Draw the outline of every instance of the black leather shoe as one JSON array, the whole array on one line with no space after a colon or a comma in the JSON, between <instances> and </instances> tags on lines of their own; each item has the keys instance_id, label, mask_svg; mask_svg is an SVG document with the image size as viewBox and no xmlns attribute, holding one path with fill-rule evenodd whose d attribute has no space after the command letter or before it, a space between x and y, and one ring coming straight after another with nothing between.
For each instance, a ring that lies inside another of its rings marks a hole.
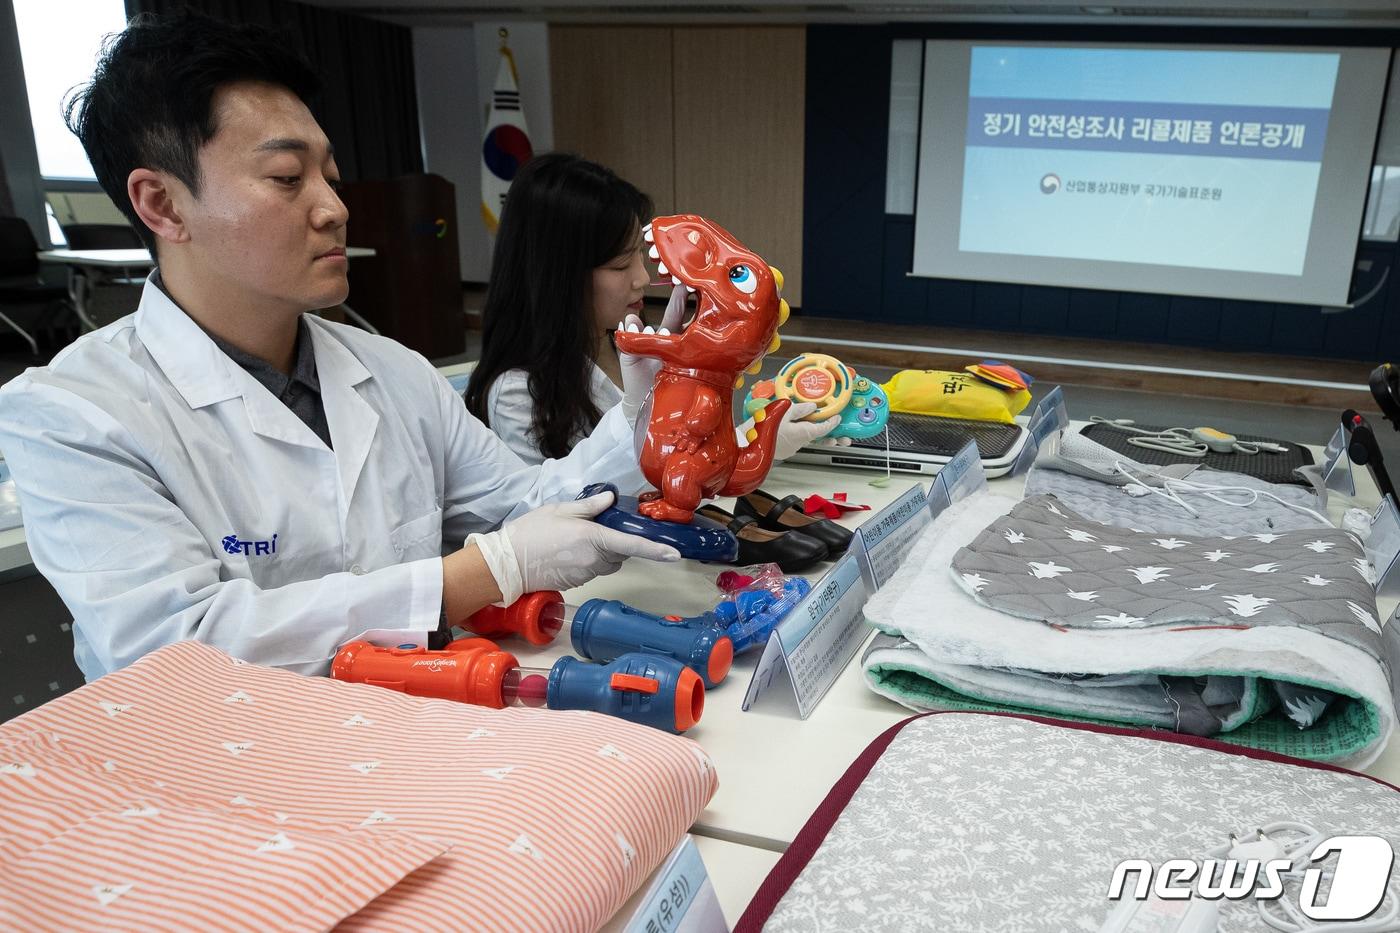
<instances>
[{"instance_id":1,"label":"black leather shoe","mask_svg":"<svg viewBox=\"0 0 1400 933\"><path fill-rule=\"evenodd\" d=\"M854 532L828 519L810 516L805 513L802 500L792 494L780 500L759 489L736 500L736 514L749 516L757 520L761 528L776 531L797 531L822 542L833 557L844 553L851 543Z\"/></svg>"},{"instance_id":2,"label":"black leather shoe","mask_svg":"<svg viewBox=\"0 0 1400 933\"><path fill-rule=\"evenodd\" d=\"M753 517L744 515L736 516L714 505L705 505L696 510L696 514L724 524L739 542L737 564L777 563L786 574L800 572L829 557L827 547L819 540L800 532L787 530L777 531L762 528Z\"/></svg>"}]
</instances>

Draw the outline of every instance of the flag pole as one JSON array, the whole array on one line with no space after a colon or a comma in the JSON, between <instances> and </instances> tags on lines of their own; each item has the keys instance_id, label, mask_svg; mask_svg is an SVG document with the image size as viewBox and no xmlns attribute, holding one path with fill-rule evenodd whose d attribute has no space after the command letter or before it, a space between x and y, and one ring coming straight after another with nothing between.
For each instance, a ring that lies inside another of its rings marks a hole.
<instances>
[{"instance_id":1,"label":"flag pole","mask_svg":"<svg viewBox=\"0 0 1400 933\"><path fill-rule=\"evenodd\" d=\"M500 52L508 60L510 67L513 80L519 85L519 76L513 54L507 43L509 32L507 28L502 27L498 29L498 36L500 40Z\"/></svg>"},{"instance_id":2,"label":"flag pole","mask_svg":"<svg viewBox=\"0 0 1400 933\"><path fill-rule=\"evenodd\" d=\"M501 57L497 64L497 73L490 104L486 113L481 166L482 192L481 209L483 221L488 231L492 233L496 231L510 184L519 168L533 156L522 106L518 72L513 54L508 44L509 32L506 27L498 27Z\"/></svg>"}]
</instances>

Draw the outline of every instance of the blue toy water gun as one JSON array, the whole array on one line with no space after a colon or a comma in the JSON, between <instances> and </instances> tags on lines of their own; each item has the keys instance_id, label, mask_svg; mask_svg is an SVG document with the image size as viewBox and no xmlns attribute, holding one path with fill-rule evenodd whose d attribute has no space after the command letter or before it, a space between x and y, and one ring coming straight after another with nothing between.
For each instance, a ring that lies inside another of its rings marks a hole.
<instances>
[{"instance_id":1,"label":"blue toy water gun","mask_svg":"<svg viewBox=\"0 0 1400 933\"><path fill-rule=\"evenodd\" d=\"M574 651L586 658L597 661L608 661L633 651L662 655L679 661L698 674L708 689L722 682L730 668L735 650L730 637L712 614L686 618L674 615L661 616L641 611L616 600L591 599L574 611L570 633Z\"/></svg>"},{"instance_id":2,"label":"blue toy water gun","mask_svg":"<svg viewBox=\"0 0 1400 933\"><path fill-rule=\"evenodd\" d=\"M791 577L784 579L782 595L776 595L766 588L742 591L717 605L711 613L730 638L735 655L764 645L771 633L782 620L811 590L811 584L803 577Z\"/></svg>"},{"instance_id":3,"label":"blue toy water gun","mask_svg":"<svg viewBox=\"0 0 1400 933\"><path fill-rule=\"evenodd\" d=\"M677 733L683 733L699 721L703 712L705 690L695 672L672 658L630 651L605 664L588 664L571 657L564 657L555 662L548 674L546 701L549 709L579 709L596 711Z\"/></svg>"}]
</instances>

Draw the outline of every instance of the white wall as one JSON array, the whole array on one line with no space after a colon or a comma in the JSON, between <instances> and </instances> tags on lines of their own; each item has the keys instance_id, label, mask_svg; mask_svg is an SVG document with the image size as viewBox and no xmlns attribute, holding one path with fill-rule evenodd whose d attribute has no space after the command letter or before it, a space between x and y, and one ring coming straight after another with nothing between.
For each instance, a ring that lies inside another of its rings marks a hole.
<instances>
[{"instance_id":1,"label":"white wall","mask_svg":"<svg viewBox=\"0 0 1400 933\"><path fill-rule=\"evenodd\" d=\"M500 59L498 30L503 26L509 30L509 43L519 71L522 104L534 151L543 153L553 146L547 25L540 23L480 23L468 27L413 28L414 57L421 136L426 170L446 177L456 188L459 248L462 280L481 283L488 279L492 242L480 217L481 148L485 118Z\"/></svg>"}]
</instances>

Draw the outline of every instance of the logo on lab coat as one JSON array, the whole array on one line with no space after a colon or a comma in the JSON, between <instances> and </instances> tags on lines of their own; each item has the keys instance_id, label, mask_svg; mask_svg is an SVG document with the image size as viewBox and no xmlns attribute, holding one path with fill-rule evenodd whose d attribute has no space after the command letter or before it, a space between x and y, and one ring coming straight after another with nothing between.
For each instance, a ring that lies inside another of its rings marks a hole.
<instances>
[{"instance_id":1,"label":"logo on lab coat","mask_svg":"<svg viewBox=\"0 0 1400 933\"><path fill-rule=\"evenodd\" d=\"M254 541L240 540L236 534L231 534L224 537L221 543L225 552L229 554L242 554L246 556L259 555L272 555L276 554L278 534L274 534L270 540Z\"/></svg>"}]
</instances>

